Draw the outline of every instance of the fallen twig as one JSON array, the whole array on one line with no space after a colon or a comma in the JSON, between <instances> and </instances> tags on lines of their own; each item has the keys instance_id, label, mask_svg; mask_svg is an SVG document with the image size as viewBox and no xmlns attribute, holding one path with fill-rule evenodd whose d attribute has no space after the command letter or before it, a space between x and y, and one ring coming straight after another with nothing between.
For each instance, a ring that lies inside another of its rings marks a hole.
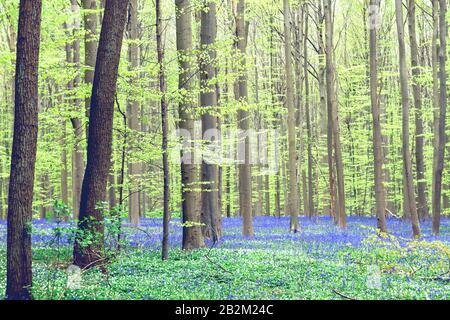
<instances>
[{"instance_id":1,"label":"fallen twig","mask_svg":"<svg viewBox=\"0 0 450 320\"><path fill-rule=\"evenodd\" d=\"M348 300L354 300L354 301L358 300L358 299L350 297L341 293L335 289L332 290L332 291L339 296Z\"/></svg>"}]
</instances>

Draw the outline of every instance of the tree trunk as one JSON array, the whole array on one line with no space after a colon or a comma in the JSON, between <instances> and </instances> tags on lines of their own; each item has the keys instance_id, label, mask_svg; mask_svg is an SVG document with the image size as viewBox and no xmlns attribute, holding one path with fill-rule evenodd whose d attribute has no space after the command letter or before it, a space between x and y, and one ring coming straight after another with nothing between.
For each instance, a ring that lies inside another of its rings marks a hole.
<instances>
[{"instance_id":1,"label":"tree trunk","mask_svg":"<svg viewBox=\"0 0 450 320\"><path fill-rule=\"evenodd\" d=\"M377 11L380 7L380 0L370 0L370 7L376 11L369 12L370 34L370 86L373 124L373 146L374 154L375 189L376 213L378 225L378 229L382 232L387 232L386 217L386 196L384 184L383 157L382 142L381 119L380 101L378 91L378 71L377 54L378 50L377 43L377 19L379 19L379 12Z\"/></svg>"},{"instance_id":2,"label":"tree trunk","mask_svg":"<svg viewBox=\"0 0 450 320\"><path fill-rule=\"evenodd\" d=\"M399 65L402 105L403 120L402 121L402 143L403 165L404 187L404 199L406 212L411 218L414 237L420 237L421 232L418 217L416 203L414 193L413 177L411 156L409 146L409 103L408 76L406 62L406 54L404 36L402 0L395 0L396 10L397 29L399 46Z\"/></svg>"},{"instance_id":3,"label":"tree trunk","mask_svg":"<svg viewBox=\"0 0 450 320\"><path fill-rule=\"evenodd\" d=\"M96 65L97 47L97 41L94 39L97 34L97 14L94 12L97 8L97 0L81 0L83 10L88 11L84 13L84 22L85 36L84 40L85 44L85 53L84 60L86 68L84 72L84 80L87 85L92 85L94 78L94 70ZM89 109L91 104L91 98L87 98L85 101L85 107L86 117L89 117L90 113ZM86 135L88 132L88 126L86 126Z\"/></svg>"},{"instance_id":4,"label":"tree trunk","mask_svg":"<svg viewBox=\"0 0 450 320\"><path fill-rule=\"evenodd\" d=\"M217 101L216 88L213 82L216 77L214 64L216 57L216 52L211 47L215 42L217 32L216 17L216 6L214 2L209 1L204 7L201 13L201 43L200 64L199 68L200 72L200 99L201 107L205 110L202 114L202 137L204 145L202 168L202 221L205 225L204 230L204 236L211 239L215 242L219 241L219 236L217 224L218 208L218 186L217 179L218 175L217 158L217 149L219 138L217 135L217 117L209 112L214 111L217 107Z\"/></svg>"},{"instance_id":5,"label":"tree trunk","mask_svg":"<svg viewBox=\"0 0 450 320\"><path fill-rule=\"evenodd\" d=\"M200 222L200 212L197 206L197 193L194 188L198 188L198 167L195 162L193 143L194 135L194 104L190 95L193 87L193 72L190 60L192 53L192 23L191 0L176 0L176 26L177 46L179 66L179 88L181 92L185 92L179 104L179 115L180 119L179 126L184 133L182 136L185 148L181 151L181 183L182 203L183 231L183 250L193 250L204 246L204 242L199 224Z\"/></svg>"},{"instance_id":6,"label":"tree trunk","mask_svg":"<svg viewBox=\"0 0 450 320\"><path fill-rule=\"evenodd\" d=\"M440 104L440 109L438 135L438 142L436 151L436 166L433 173L435 186L433 191L433 223L432 230L435 235L439 234L440 230L441 209L442 191L442 176L444 168L445 146L447 141L446 136L446 124L447 102L447 74L446 70L447 52L447 37L448 27L446 19L447 9L447 0L439 0L439 7L440 11L439 16L439 34L440 44L438 53L439 65L439 80L440 86L439 90Z\"/></svg>"},{"instance_id":7,"label":"tree trunk","mask_svg":"<svg viewBox=\"0 0 450 320\"><path fill-rule=\"evenodd\" d=\"M128 59L130 66L130 71L136 73L136 70L139 66L139 46L136 42L138 39L138 7L137 9L138 1L136 0L130 0L128 16L128 38L130 42L128 49ZM138 189L139 187L136 181L140 172L140 164L134 163L131 159L128 169L128 173L130 186L129 191L129 199L128 211L129 221L131 225L139 225L140 221L139 202L139 197L140 193ZM128 121L129 129L134 133L138 132L140 128L138 117L139 111L139 102L132 96L128 97L127 105ZM134 80L138 81L138 75L134 76Z\"/></svg>"},{"instance_id":8,"label":"tree trunk","mask_svg":"<svg viewBox=\"0 0 450 320\"><path fill-rule=\"evenodd\" d=\"M106 200L106 187L111 163L112 143L112 133L114 106L119 63L127 12L128 1L110 0L106 4L100 39L93 85L90 109L90 120L87 151L88 156L86 169L82 187L80 206L80 215L78 225L80 231L91 235L94 240L86 245L80 235L76 238L74 249L74 264L82 268L89 268L97 265L103 261L103 238L104 232L103 211L97 206Z\"/></svg>"},{"instance_id":9,"label":"tree trunk","mask_svg":"<svg viewBox=\"0 0 450 320\"><path fill-rule=\"evenodd\" d=\"M304 67L305 73L304 77L305 85L305 113L307 128L307 141L308 163L308 189L307 196L308 208L309 212L304 212L307 216L311 217L314 215L315 211L313 199L313 168L312 143L313 145L312 136L312 130L310 110L309 82L308 63L308 50L307 43L309 34L308 31L308 21L309 23L308 14L309 14L307 5L305 5L305 32L304 36L305 40L304 45Z\"/></svg>"},{"instance_id":10,"label":"tree trunk","mask_svg":"<svg viewBox=\"0 0 450 320\"><path fill-rule=\"evenodd\" d=\"M71 122L75 137L74 147L72 151L72 196L73 220L78 219L79 215L79 208L81 196L81 191L84 174L84 164L82 143L83 137L83 129L81 119L78 117L71 118ZM78 88L81 83L80 67L80 40L76 39L70 44L68 49L66 45L66 47L67 62L73 64L76 69L76 75L71 84L69 84L69 88L73 89ZM80 28L80 22L78 17L79 9L77 0L71 0L72 6L72 11L75 15L74 23L72 33L75 38ZM78 99L73 99L73 104L77 112L81 112L81 101ZM67 52L71 48L73 53Z\"/></svg>"},{"instance_id":11,"label":"tree trunk","mask_svg":"<svg viewBox=\"0 0 450 320\"><path fill-rule=\"evenodd\" d=\"M245 137L244 163L239 164L239 185L240 211L243 218L243 235L251 237L254 235L252 212L252 197L250 151L250 145L249 136ZM245 105L248 101L247 75L246 66L246 52L248 35L248 31L245 19L245 0L238 0L237 4L236 19L236 25L237 49L240 61L239 76L235 85L235 92L236 100ZM242 108L238 112L238 119L239 129L247 133L250 127L250 119L249 112Z\"/></svg>"},{"instance_id":12,"label":"tree trunk","mask_svg":"<svg viewBox=\"0 0 450 320\"><path fill-rule=\"evenodd\" d=\"M422 89L419 80L421 73L421 66L419 62L419 56L416 32L416 23L415 0L409 0L408 5L408 21L411 51L411 61L413 80L413 85L412 85L415 109L415 123L416 129L415 134L416 148L415 152L416 160L416 170L418 185L418 205L417 207L419 218L424 219L429 217L426 189L425 171L424 154L424 139L423 135L424 133L422 117Z\"/></svg>"},{"instance_id":13,"label":"tree trunk","mask_svg":"<svg viewBox=\"0 0 450 320\"><path fill-rule=\"evenodd\" d=\"M324 0L325 23L326 27L326 78L327 86L328 112L328 117L331 118L331 125L335 156L337 184L337 214L339 226L342 228L346 228L345 197L344 172L341 147L337 100L336 87L336 81L334 57L333 32L333 28L331 0Z\"/></svg>"},{"instance_id":14,"label":"tree trunk","mask_svg":"<svg viewBox=\"0 0 450 320\"><path fill-rule=\"evenodd\" d=\"M7 269L6 298L10 300L32 300L31 288L32 284L32 263L31 240L32 206L38 127L38 72L40 37L41 11L42 4L41 0L21 0L19 10L15 82L14 129L11 162L7 222Z\"/></svg>"},{"instance_id":15,"label":"tree trunk","mask_svg":"<svg viewBox=\"0 0 450 320\"><path fill-rule=\"evenodd\" d=\"M290 225L291 232L297 233L300 227L298 220L299 209L297 167L296 131L296 113L294 104L293 83L292 63L291 42L290 17L290 9L288 0L283 0L284 24L284 31L285 39L284 43L285 51L286 92L286 101L288 112L288 141L289 147L288 151L289 157L288 165L289 183L288 203L289 207L289 214L291 218Z\"/></svg>"},{"instance_id":16,"label":"tree trunk","mask_svg":"<svg viewBox=\"0 0 450 320\"><path fill-rule=\"evenodd\" d=\"M159 68L159 88L161 96L161 113L162 135L162 149L163 165L164 187L163 204L164 208L163 215L163 228L162 251L162 260L168 260L169 255L169 233L170 213L169 209L170 201L170 177L168 157L168 111L166 97L167 89L164 60L164 50L162 41L163 31L162 21L161 4L160 0L156 0L155 4L156 14L156 36L157 52Z\"/></svg>"}]
</instances>

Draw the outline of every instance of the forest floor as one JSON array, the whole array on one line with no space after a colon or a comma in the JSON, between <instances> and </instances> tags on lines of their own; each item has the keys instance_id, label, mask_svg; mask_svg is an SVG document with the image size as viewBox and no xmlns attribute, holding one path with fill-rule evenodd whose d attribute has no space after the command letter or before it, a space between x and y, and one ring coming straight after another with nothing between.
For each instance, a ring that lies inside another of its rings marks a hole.
<instances>
[{"instance_id":1,"label":"forest floor","mask_svg":"<svg viewBox=\"0 0 450 320\"><path fill-rule=\"evenodd\" d=\"M69 235L74 226L70 224L41 221L35 221L33 225L33 291L35 299L213 299L224 300L247 299L450 299L450 219L443 219L441 237L432 237L430 222L423 222L422 227L424 235L420 241L411 241L411 225L406 221L394 219L388 221L389 230L395 231L387 237L376 233L376 219L356 217L348 218L349 225L347 230L343 231L336 227L329 218L320 218L314 221L301 217L302 232L293 235L288 232L289 218L257 217L254 222L256 236L251 239L241 237L241 222L239 218L223 219L224 236L218 245L190 253L181 251L181 227L177 219L172 223L170 260L165 262L160 259L161 219L145 219L139 229L124 225L122 230L124 242L120 254L116 254L103 272L96 268L82 273L80 287L68 288L67 268L70 264L72 249ZM6 272L6 224L0 222L0 295L4 292Z\"/></svg>"}]
</instances>

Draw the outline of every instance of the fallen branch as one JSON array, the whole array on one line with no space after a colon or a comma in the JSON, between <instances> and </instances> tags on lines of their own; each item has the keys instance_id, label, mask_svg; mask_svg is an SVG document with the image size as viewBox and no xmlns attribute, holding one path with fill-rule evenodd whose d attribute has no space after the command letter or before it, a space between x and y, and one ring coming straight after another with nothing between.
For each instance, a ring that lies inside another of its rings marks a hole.
<instances>
[{"instance_id":1,"label":"fallen branch","mask_svg":"<svg viewBox=\"0 0 450 320\"><path fill-rule=\"evenodd\" d=\"M350 297L341 293L335 289L332 290L332 291L339 296L348 300L352 300L354 301L358 300L358 299Z\"/></svg>"}]
</instances>

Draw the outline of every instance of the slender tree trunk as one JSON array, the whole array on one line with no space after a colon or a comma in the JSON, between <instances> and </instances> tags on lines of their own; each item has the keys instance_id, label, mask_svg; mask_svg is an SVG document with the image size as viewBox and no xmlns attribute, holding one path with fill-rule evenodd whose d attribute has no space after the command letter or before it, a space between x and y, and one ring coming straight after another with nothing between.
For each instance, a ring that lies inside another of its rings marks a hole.
<instances>
[{"instance_id":1,"label":"slender tree trunk","mask_svg":"<svg viewBox=\"0 0 450 320\"><path fill-rule=\"evenodd\" d=\"M382 232L387 232L386 218L385 214L386 210L386 196L384 184L383 157L382 142L381 119L380 101L378 91L378 66L377 55L378 51L377 28L377 21L379 12L377 11L380 7L380 0L370 0L370 6L376 11L369 12L370 41L370 85L372 110L373 128L373 146L374 154L375 189L376 213L378 224L378 229Z\"/></svg>"},{"instance_id":2,"label":"slender tree trunk","mask_svg":"<svg viewBox=\"0 0 450 320\"><path fill-rule=\"evenodd\" d=\"M130 66L130 71L136 73L136 70L139 66L139 46L136 41L138 40L138 0L130 0L128 12L128 38L130 42L128 49L128 59ZM132 225L139 225L140 221L139 208L139 187L136 182L137 176L140 172L140 164L134 163L131 159L128 168L128 173L130 184L128 212L129 220ZM139 111L139 102L132 96L128 97L127 105L128 121L129 129L133 132L138 132L140 128L138 117ZM134 76L134 80L138 80L138 75Z\"/></svg>"},{"instance_id":3,"label":"slender tree trunk","mask_svg":"<svg viewBox=\"0 0 450 320\"><path fill-rule=\"evenodd\" d=\"M82 8L87 11L84 14L84 22L85 36L84 40L85 44L85 55L84 57L86 68L84 72L84 80L86 84L91 85L93 84L94 76L94 70L96 65L97 47L97 41L94 39L97 34L97 21L98 17L95 11L97 8L97 0L81 0ZM90 113L89 109L91 104L91 98L87 98L85 101L85 107L86 117L89 117ZM86 126L86 135L88 132L88 126Z\"/></svg>"},{"instance_id":4,"label":"slender tree trunk","mask_svg":"<svg viewBox=\"0 0 450 320\"><path fill-rule=\"evenodd\" d=\"M328 109L329 124L331 119L331 125L335 156L337 184L337 214L339 226L342 228L346 228L345 197L344 172L341 147L340 136L336 88L336 80L334 59L333 28L331 0L324 0L325 23L326 27L326 77L327 87ZM332 167L330 172L333 172Z\"/></svg>"},{"instance_id":5,"label":"slender tree trunk","mask_svg":"<svg viewBox=\"0 0 450 320\"><path fill-rule=\"evenodd\" d=\"M117 204L116 193L116 187L115 176L114 172L110 172L108 175L108 195L110 211L111 210L115 208ZM113 168L113 164L111 164L112 169Z\"/></svg>"},{"instance_id":6,"label":"slender tree trunk","mask_svg":"<svg viewBox=\"0 0 450 320\"><path fill-rule=\"evenodd\" d=\"M79 208L81 196L81 191L84 173L84 164L82 143L83 137L83 127L81 119L78 117L71 117L71 122L75 137L74 147L72 151L72 196L73 216L74 220L79 218ZM80 40L76 38L76 36L80 28L80 22L78 17L79 11L77 0L71 0L72 6L72 11L75 15L74 23L72 33L75 39L66 49L67 61L68 62L73 64L76 71L76 75L69 87L71 89L75 89L79 87L81 83L80 67ZM81 112L81 101L74 98L72 102L77 112ZM70 48L72 52L67 52Z\"/></svg>"},{"instance_id":7,"label":"slender tree trunk","mask_svg":"<svg viewBox=\"0 0 450 320\"><path fill-rule=\"evenodd\" d=\"M299 209L297 167L296 131L296 115L294 103L292 63L291 44L290 15L289 0L284 0L283 3L284 12L285 56L286 88L286 100L288 111L288 140L289 148L288 152L289 156L288 166L289 182L289 191L288 196L289 214L291 218L290 225L291 232L297 233L300 227L298 220Z\"/></svg>"},{"instance_id":8,"label":"slender tree trunk","mask_svg":"<svg viewBox=\"0 0 450 320\"><path fill-rule=\"evenodd\" d=\"M447 141L446 134L447 93L447 74L446 70L447 52L447 41L448 25L446 20L447 10L447 0L439 0L439 7L440 11L439 16L439 34L440 44L438 53L439 65L439 81L440 85L439 89L440 105L440 109L438 133L438 142L436 151L436 166L433 173L435 185L433 195L433 223L432 230L435 235L439 234L440 230L442 191L442 176L444 168L445 146Z\"/></svg>"},{"instance_id":9,"label":"slender tree trunk","mask_svg":"<svg viewBox=\"0 0 450 320\"><path fill-rule=\"evenodd\" d=\"M10 300L32 300L31 288L32 284L32 263L31 240L32 205L38 130L38 72L40 37L41 13L42 2L38 0L20 0L19 12L15 82L14 130L11 160L10 179L8 201L7 230L7 265L6 298Z\"/></svg>"},{"instance_id":10,"label":"slender tree trunk","mask_svg":"<svg viewBox=\"0 0 450 320\"><path fill-rule=\"evenodd\" d=\"M161 96L161 111L162 133L162 146L163 166L164 186L163 207L164 205L163 218L163 229L162 252L162 260L168 260L169 254L169 231L170 213L169 209L170 201L170 177L168 157L168 111L166 99L167 86L166 81L164 59L164 50L162 41L163 33L161 5L160 0L156 0L155 4L156 14L156 36L157 52L159 68L159 88Z\"/></svg>"},{"instance_id":11,"label":"slender tree trunk","mask_svg":"<svg viewBox=\"0 0 450 320\"><path fill-rule=\"evenodd\" d=\"M93 85L90 109L90 121L88 139L88 153L87 164L81 193L80 212L78 227L81 232L91 234L94 240L86 246L81 238L77 236L74 247L74 264L83 268L94 267L103 261L103 237L104 233L103 212L97 205L106 200L106 187L111 163L112 145L112 133L114 106L119 63L128 5L128 1L116 0L110 0L106 4L100 39Z\"/></svg>"},{"instance_id":12,"label":"slender tree trunk","mask_svg":"<svg viewBox=\"0 0 450 320\"><path fill-rule=\"evenodd\" d=\"M307 128L307 141L308 163L308 191L307 196L308 206L309 212L304 212L310 217L314 216L315 211L313 199L313 165L312 146L313 142L310 109L309 81L308 64L308 53L307 40L309 36L308 27L308 21L309 23L308 14L309 14L307 5L305 5L305 33L304 37L305 39L304 48L304 52L305 88L305 113Z\"/></svg>"},{"instance_id":13,"label":"slender tree trunk","mask_svg":"<svg viewBox=\"0 0 450 320\"><path fill-rule=\"evenodd\" d=\"M414 237L420 237L421 234L414 192L413 177L411 156L409 146L409 103L408 76L406 62L406 52L404 38L403 13L402 4L402 0L395 0L396 10L397 29L399 46L399 61L400 79L402 102L403 117L402 126L402 143L403 165L404 187L404 199L406 212L411 218Z\"/></svg>"},{"instance_id":14,"label":"slender tree trunk","mask_svg":"<svg viewBox=\"0 0 450 320\"><path fill-rule=\"evenodd\" d=\"M61 155L61 182L60 180L61 186L60 185L61 192L61 199L64 203L64 204L68 205L68 171L67 160L66 139L66 121L62 121L62 131L61 146L62 150ZM1 205L0 207L0 212L1 210Z\"/></svg>"},{"instance_id":15,"label":"slender tree trunk","mask_svg":"<svg viewBox=\"0 0 450 320\"><path fill-rule=\"evenodd\" d=\"M323 29L324 27L324 16L322 10L322 0L317 0L317 27L318 49L319 58L318 81L320 101L320 128L321 136L326 137L328 146L328 152L322 156L321 160L324 166L328 166L329 173L328 186L328 190L324 190L324 194L328 192L329 200L328 207L323 206L327 209L330 216L334 216L334 207L335 209L334 201L335 197L333 173L332 166L333 162L332 145L332 134L330 125L331 121L328 116L327 103L326 76L326 72L325 49Z\"/></svg>"},{"instance_id":16,"label":"slender tree trunk","mask_svg":"<svg viewBox=\"0 0 450 320\"><path fill-rule=\"evenodd\" d=\"M434 200L436 193L436 177L435 173L437 169L439 152L438 153L440 141L439 143L440 109L439 80L439 47L438 43L439 37L439 0L432 0L433 31L432 37L431 54L431 60L433 80L433 92L432 96L434 115L434 121L433 125L434 137L433 146L434 150L433 155L432 187L432 212L434 205Z\"/></svg>"},{"instance_id":17,"label":"slender tree trunk","mask_svg":"<svg viewBox=\"0 0 450 320\"><path fill-rule=\"evenodd\" d=\"M252 197L250 151L250 145L249 136L245 137L244 163L239 165L239 183L240 211L243 218L243 235L252 237L254 234L252 212ZM235 85L235 92L236 100L244 104L248 102L247 74L246 67L246 53L248 34L248 29L245 20L245 0L238 0L237 4L236 19L237 50L239 54L240 65L239 72L239 76ZM247 133L250 127L250 119L249 112L242 107L238 112L238 119L239 129Z\"/></svg>"},{"instance_id":18,"label":"slender tree trunk","mask_svg":"<svg viewBox=\"0 0 450 320\"><path fill-rule=\"evenodd\" d=\"M416 25L415 0L409 0L408 5L408 21L411 51L411 61L413 80L413 93L415 109L415 122L416 130L415 134L416 146L415 154L416 158L416 170L418 185L418 207L417 207L419 218L425 219L429 216L426 189L425 171L424 154L424 131L422 117L422 89L418 79L421 75L421 68L419 58L418 46L416 32Z\"/></svg>"}]
</instances>

